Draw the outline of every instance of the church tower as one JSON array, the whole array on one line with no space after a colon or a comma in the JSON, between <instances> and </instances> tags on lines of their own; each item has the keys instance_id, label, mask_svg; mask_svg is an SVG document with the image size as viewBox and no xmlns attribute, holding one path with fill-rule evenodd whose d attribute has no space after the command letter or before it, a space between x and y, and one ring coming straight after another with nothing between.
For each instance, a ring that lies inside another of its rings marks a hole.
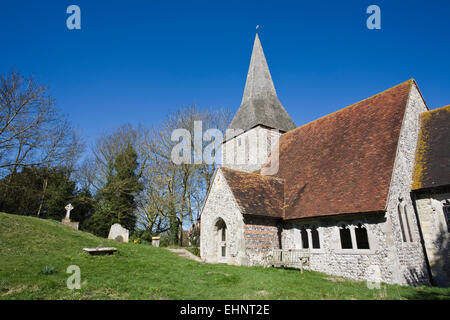
<instances>
[{"instance_id":1,"label":"church tower","mask_svg":"<svg viewBox=\"0 0 450 320\"><path fill-rule=\"evenodd\" d=\"M249 172L259 170L266 161L273 148L278 142L279 137L284 133L297 127L294 122L279 101L264 54L258 34L256 34L252 54L242 101L239 109L233 119L225 135L225 139L222 148L222 165L229 168Z\"/></svg>"}]
</instances>

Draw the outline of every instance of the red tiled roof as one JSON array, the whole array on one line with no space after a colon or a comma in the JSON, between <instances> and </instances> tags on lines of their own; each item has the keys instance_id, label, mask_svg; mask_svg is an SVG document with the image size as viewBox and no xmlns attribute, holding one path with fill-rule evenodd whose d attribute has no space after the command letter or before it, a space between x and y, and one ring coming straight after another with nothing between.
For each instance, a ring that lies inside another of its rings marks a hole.
<instances>
[{"instance_id":1,"label":"red tiled roof","mask_svg":"<svg viewBox=\"0 0 450 320\"><path fill-rule=\"evenodd\" d=\"M416 160L412 188L415 190L423 189L446 186L450 185L450 105L441 108L422 113L420 118L421 126L416 154Z\"/></svg>"},{"instance_id":2,"label":"red tiled roof","mask_svg":"<svg viewBox=\"0 0 450 320\"><path fill-rule=\"evenodd\" d=\"M279 144L279 171L274 177L222 168L224 174L243 213L266 216L281 217L286 220L292 219L369 212L379 212L385 210L397 148L398 141L411 86L415 80L409 80L392 88L288 132L281 136Z\"/></svg>"},{"instance_id":3,"label":"red tiled roof","mask_svg":"<svg viewBox=\"0 0 450 320\"><path fill-rule=\"evenodd\" d=\"M280 138L279 159L279 170L275 177L284 179L285 183L284 206L285 206L284 219L290 219L367 212L376 212L385 210L401 126L413 80L409 80L390 89L288 132Z\"/></svg>"},{"instance_id":4,"label":"red tiled roof","mask_svg":"<svg viewBox=\"0 0 450 320\"><path fill-rule=\"evenodd\" d=\"M364 212L385 211L386 204L401 126L413 79L390 89L291 131L280 138L279 169L276 177L285 179L285 219L289 219Z\"/></svg>"},{"instance_id":5,"label":"red tiled roof","mask_svg":"<svg viewBox=\"0 0 450 320\"><path fill-rule=\"evenodd\" d=\"M383 92L314 121L285 133L279 140L279 172L274 176L266 176L262 174L250 173L224 168L222 170L244 214L280 217L287 220L292 219L369 212L379 212L385 210L397 148L398 141L411 86L414 80L409 80Z\"/></svg>"},{"instance_id":6,"label":"red tiled roof","mask_svg":"<svg viewBox=\"0 0 450 320\"><path fill-rule=\"evenodd\" d=\"M266 216L282 218L283 214L283 181L277 178L258 174L229 169L230 168L221 167L220 169L228 183L238 204L240 207L243 214Z\"/></svg>"}]
</instances>

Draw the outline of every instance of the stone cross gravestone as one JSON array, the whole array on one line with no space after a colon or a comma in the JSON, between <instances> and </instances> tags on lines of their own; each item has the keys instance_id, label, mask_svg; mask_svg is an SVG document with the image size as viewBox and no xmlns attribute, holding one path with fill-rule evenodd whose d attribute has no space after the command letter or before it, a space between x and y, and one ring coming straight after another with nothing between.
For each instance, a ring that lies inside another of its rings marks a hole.
<instances>
[{"instance_id":1,"label":"stone cross gravestone","mask_svg":"<svg viewBox=\"0 0 450 320\"><path fill-rule=\"evenodd\" d=\"M65 218L63 218L61 222L62 224L70 226L76 230L80 229L79 228L79 222L71 222L70 217L70 211L74 209L74 208L69 202L69 204L65 206L66 211L66 215Z\"/></svg>"},{"instance_id":2,"label":"stone cross gravestone","mask_svg":"<svg viewBox=\"0 0 450 320\"><path fill-rule=\"evenodd\" d=\"M66 210L66 214L65 219L70 221L70 211L74 209L74 208L70 203L65 207Z\"/></svg>"},{"instance_id":3,"label":"stone cross gravestone","mask_svg":"<svg viewBox=\"0 0 450 320\"><path fill-rule=\"evenodd\" d=\"M120 224L116 223L111 226L110 231L108 237L108 239L113 239L119 242L128 242L129 240L129 230L121 226Z\"/></svg>"}]
</instances>

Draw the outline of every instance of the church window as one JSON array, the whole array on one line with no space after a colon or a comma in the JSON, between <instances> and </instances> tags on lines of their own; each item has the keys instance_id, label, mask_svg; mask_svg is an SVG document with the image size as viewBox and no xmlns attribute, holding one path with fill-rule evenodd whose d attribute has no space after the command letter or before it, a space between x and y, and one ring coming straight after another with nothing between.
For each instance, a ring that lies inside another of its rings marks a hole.
<instances>
[{"instance_id":1,"label":"church window","mask_svg":"<svg viewBox=\"0 0 450 320\"><path fill-rule=\"evenodd\" d=\"M406 239L405 227L404 229L402 213L403 212L402 203L399 203L398 206L398 217L401 231L403 243L404 242L408 241Z\"/></svg>"},{"instance_id":2,"label":"church window","mask_svg":"<svg viewBox=\"0 0 450 320\"><path fill-rule=\"evenodd\" d=\"M365 226L358 223L358 224L355 229L355 234L357 246L358 249L370 249L369 244L368 236L366 227Z\"/></svg>"},{"instance_id":3,"label":"church window","mask_svg":"<svg viewBox=\"0 0 450 320\"><path fill-rule=\"evenodd\" d=\"M411 242L413 241L411 229L409 218L408 209L405 203L404 211L405 219L407 227L409 237L409 241Z\"/></svg>"},{"instance_id":4,"label":"church window","mask_svg":"<svg viewBox=\"0 0 450 320\"><path fill-rule=\"evenodd\" d=\"M217 233L216 237L217 241L217 253L219 258L225 258L226 256L226 246L227 248L226 239L226 230L227 228L224 220L220 218L216 223Z\"/></svg>"},{"instance_id":5,"label":"church window","mask_svg":"<svg viewBox=\"0 0 450 320\"><path fill-rule=\"evenodd\" d=\"M309 248L308 233L305 227L302 227L300 231L301 232L302 248L305 249Z\"/></svg>"},{"instance_id":6,"label":"church window","mask_svg":"<svg viewBox=\"0 0 450 320\"><path fill-rule=\"evenodd\" d=\"M224 228L220 229L222 230L221 233L222 237L222 241L226 241L226 229Z\"/></svg>"},{"instance_id":7,"label":"church window","mask_svg":"<svg viewBox=\"0 0 450 320\"><path fill-rule=\"evenodd\" d=\"M447 201L447 203L445 203L443 207L443 211L445 216L445 218L447 225L447 231L450 232L450 202Z\"/></svg>"},{"instance_id":8,"label":"church window","mask_svg":"<svg viewBox=\"0 0 450 320\"><path fill-rule=\"evenodd\" d=\"M410 223L409 218L409 214L406 202L400 196L399 200L398 209L398 216L403 242L413 241Z\"/></svg>"},{"instance_id":9,"label":"church window","mask_svg":"<svg viewBox=\"0 0 450 320\"><path fill-rule=\"evenodd\" d=\"M312 248L315 249L320 249L320 242L319 233L316 226L312 226L311 230L312 242Z\"/></svg>"},{"instance_id":10,"label":"church window","mask_svg":"<svg viewBox=\"0 0 450 320\"><path fill-rule=\"evenodd\" d=\"M340 226L340 234L341 248L344 249L351 249L353 248L352 243L350 228L346 225L344 224Z\"/></svg>"}]
</instances>

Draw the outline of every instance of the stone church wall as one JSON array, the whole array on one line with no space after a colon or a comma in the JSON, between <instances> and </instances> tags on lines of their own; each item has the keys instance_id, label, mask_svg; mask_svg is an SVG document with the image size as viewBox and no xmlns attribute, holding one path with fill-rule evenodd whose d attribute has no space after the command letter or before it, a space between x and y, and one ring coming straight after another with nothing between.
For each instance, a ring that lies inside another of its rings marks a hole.
<instances>
[{"instance_id":1,"label":"stone church wall","mask_svg":"<svg viewBox=\"0 0 450 320\"><path fill-rule=\"evenodd\" d=\"M310 234L310 226L316 226L319 233L320 249L310 249L311 255L311 269L317 271L357 280L373 280L374 272L378 271L378 280L383 282L392 283L392 277L391 271L388 266L386 258L387 254L386 241L384 233L385 225L385 218L383 213L371 213L364 215L355 215L338 218L326 218L310 220L301 220L285 221L283 225L282 240L282 245L283 249L302 249L302 244L300 232L301 228L305 226ZM355 236L353 231L351 232L353 245L353 249L342 249L341 246L339 228L344 223L352 229L359 223L364 226L367 230L370 249L357 249ZM311 235L308 246L311 247Z\"/></svg>"},{"instance_id":2,"label":"stone church wall","mask_svg":"<svg viewBox=\"0 0 450 320\"><path fill-rule=\"evenodd\" d=\"M210 263L223 262L239 265L247 263L246 259L244 243L244 224L242 215L231 191L227 184L223 175L219 169L215 176L201 215L200 246L200 254L202 259ZM222 261L221 260L218 242L219 234L215 225L222 218L226 225L226 238L227 256L226 260Z\"/></svg>"},{"instance_id":3,"label":"stone church wall","mask_svg":"<svg viewBox=\"0 0 450 320\"><path fill-rule=\"evenodd\" d=\"M411 191L414 163L420 125L419 122L419 115L427 110L426 106L416 86L413 84L411 90L400 134L393 174L390 187L387 205L387 220L386 239L389 250L388 255L388 264L392 267L393 283L414 285L429 284L429 276L426 264L426 259L420 237L418 222L415 215L411 197ZM412 241L403 241L399 215L399 198L403 198L406 204L405 208L408 221L403 221L409 224L412 238Z\"/></svg>"},{"instance_id":4,"label":"stone church wall","mask_svg":"<svg viewBox=\"0 0 450 320\"><path fill-rule=\"evenodd\" d=\"M244 222L245 222L244 229L245 248L248 265L266 265L266 257L271 253L272 249L280 249L280 236L281 230L279 221L275 219L270 219L262 217L252 217L246 216Z\"/></svg>"},{"instance_id":5,"label":"stone church wall","mask_svg":"<svg viewBox=\"0 0 450 320\"><path fill-rule=\"evenodd\" d=\"M247 172L258 170L266 163L274 145L277 143L282 133L271 130L261 126L257 126L226 142L222 146L222 165L231 169L239 170Z\"/></svg>"},{"instance_id":6,"label":"stone church wall","mask_svg":"<svg viewBox=\"0 0 450 320\"><path fill-rule=\"evenodd\" d=\"M299 249L301 245L300 228L305 224L316 224L320 238L320 249L311 249L311 266L314 270L358 280L370 280L374 270L379 272L380 281L391 283L415 285L429 284L429 275L418 223L411 197L412 176L419 129L419 114L428 110L414 83L411 89L408 103L402 125L385 213L361 214L330 218L317 218L313 220L299 220L278 222L274 219L250 217L243 217L222 173L218 170L202 213L201 222L201 257L208 262L219 262L215 225L218 219L223 219L227 226L227 263L242 265L265 265L264 257L274 248L280 247L284 249ZM438 244L433 240L436 234L436 228L429 226L436 222L431 213L434 203L448 194L444 194L432 200L419 198L416 203L425 233L425 244L432 258ZM347 223L355 236L354 228L358 223L364 225L368 232L370 249L341 249L339 227L342 223ZM268 129L257 127L224 144L223 156L225 165L231 168L246 171L253 171L261 168L261 163L255 164L233 165L227 158L226 148L236 142L238 148L231 156L244 155L248 161L248 134ZM408 238L405 238L405 222L408 226ZM404 219L399 211L399 205L404 209ZM267 156L271 148L267 146ZM238 139L242 139L239 147Z\"/></svg>"},{"instance_id":7,"label":"stone church wall","mask_svg":"<svg viewBox=\"0 0 450 320\"><path fill-rule=\"evenodd\" d=\"M449 242L450 238L446 218L443 209L443 205L446 201L450 201L450 187L446 190L423 192L417 195L416 202L416 206L420 221L421 228L424 239L427 254L433 279L433 284L446 287L450 287L450 246Z\"/></svg>"}]
</instances>

